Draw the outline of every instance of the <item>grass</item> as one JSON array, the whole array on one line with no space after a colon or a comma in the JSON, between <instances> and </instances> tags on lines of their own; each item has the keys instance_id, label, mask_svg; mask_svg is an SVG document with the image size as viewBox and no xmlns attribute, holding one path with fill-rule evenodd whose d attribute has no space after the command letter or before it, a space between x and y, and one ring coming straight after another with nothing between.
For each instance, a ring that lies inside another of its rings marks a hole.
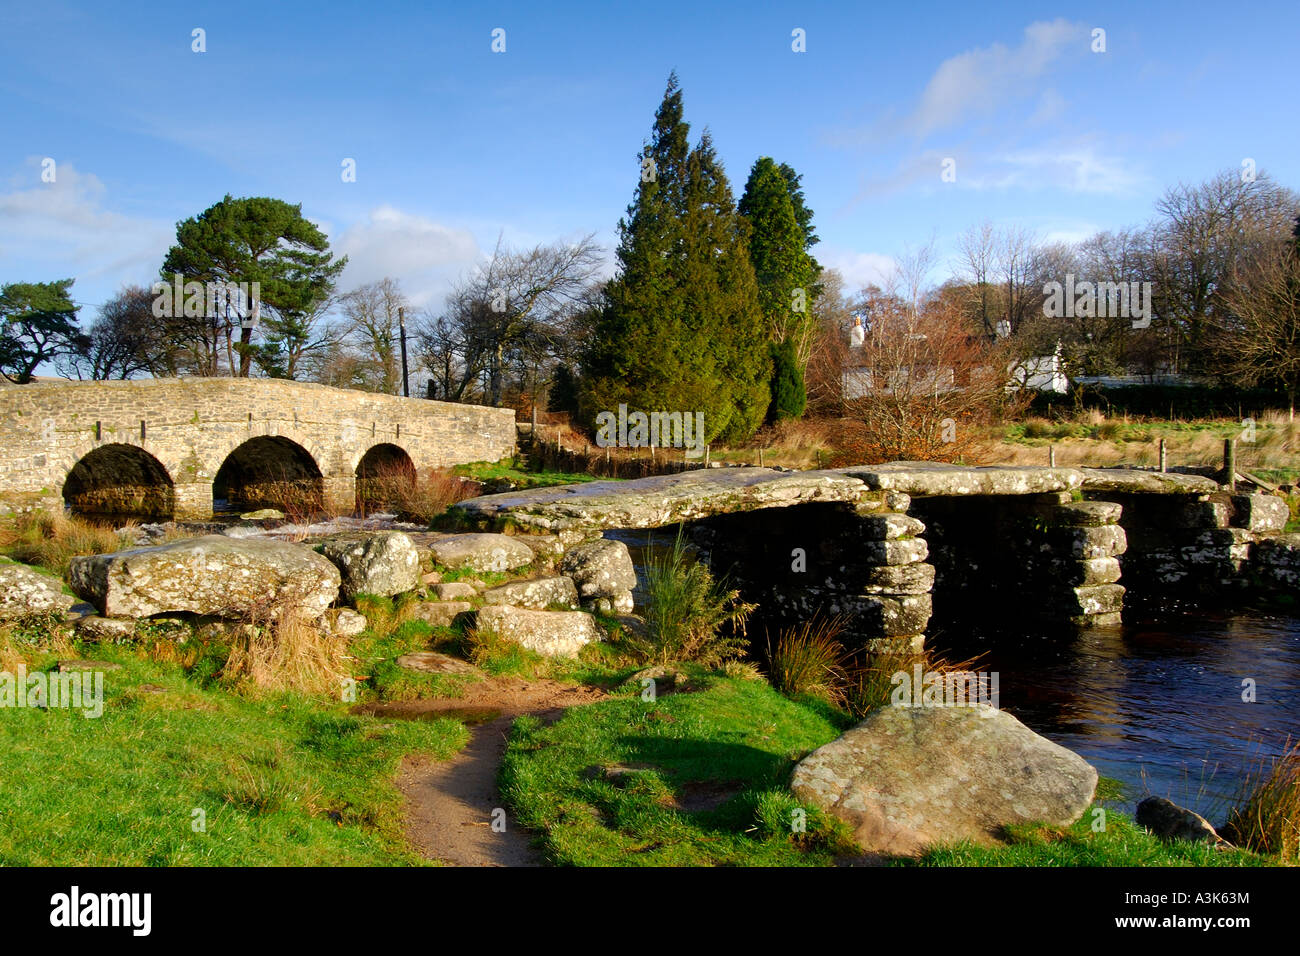
<instances>
[{"instance_id":1,"label":"grass","mask_svg":"<svg viewBox=\"0 0 1300 956\"><path fill-rule=\"evenodd\" d=\"M61 513L38 512L20 516L11 526L0 530L0 552L17 561L44 569L65 580L71 561L75 556L114 552L130 546L135 539L129 530L120 531Z\"/></svg>"},{"instance_id":2,"label":"grass","mask_svg":"<svg viewBox=\"0 0 1300 956\"><path fill-rule=\"evenodd\" d=\"M496 480L505 480L513 483L519 488L542 487L592 481L597 480L595 476L580 472L538 471L524 471L517 467L514 459L504 459L499 462L480 462L458 465L453 468L454 474L484 482Z\"/></svg>"},{"instance_id":3,"label":"grass","mask_svg":"<svg viewBox=\"0 0 1300 956\"><path fill-rule=\"evenodd\" d=\"M1182 841L1162 842L1121 813L1095 804L1079 821L1069 827L1026 825L1008 828L1005 845L982 846L967 842L933 848L917 860L896 860L896 865L954 867L1226 867L1277 865L1274 861L1243 850L1217 850L1208 845ZM1105 829L1094 833L1093 823L1097 809L1105 810Z\"/></svg>"},{"instance_id":4,"label":"grass","mask_svg":"<svg viewBox=\"0 0 1300 956\"><path fill-rule=\"evenodd\" d=\"M368 628L353 640L350 651L353 677L358 681L361 699L384 701L407 701L425 698L454 698L462 696L467 685L477 679L469 675L431 674L398 667L395 659L405 654L432 648L451 653L459 649L465 637L459 627L432 628L427 622L412 618L416 601L415 596L400 596L396 599L369 595L358 595L356 608L367 617Z\"/></svg>"},{"instance_id":5,"label":"grass","mask_svg":"<svg viewBox=\"0 0 1300 956\"><path fill-rule=\"evenodd\" d=\"M1230 815L1224 834L1228 839L1258 852L1276 855L1289 862L1300 862L1300 742L1288 740L1281 756L1275 759L1262 759L1246 778L1241 799Z\"/></svg>"},{"instance_id":6,"label":"grass","mask_svg":"<svg viewBox=\"0 0 1300 956\"><path fill-rule=\"evenodd\" d=\"M844 629L844 620L837 618L814 618L798 627L783 632L768 650L768 669L773 686L781 693L789 697L811 695L838 702L844 678L845 649L839 639Z\"/></svg>"},{"instance_id":7,"label":"grass","mask_svg":"<svg viewBox=\"0 0 1300 956\"><path fill-rule=\"evenodd\" d=\"M295 693L234 694L203 682L177 662L152 660L129 647L94 646L93 657L122 665L105 674L104 715L90 720L76 710L10 709L0 718L0 759L4 768L5 799L0 807L0 866L247 865L285 866L414 865L424 862L402 839L402 799L391 783L402 755L417 751L444 760L465 744L468 734L458 721L385 722L346 714L342 704L328 705ZM29 666L46 666L66 648L26 646Z\"/></svg>"},{"instance_id":8,"label":"grass","mask_svg":"<svg viewBox=\"0 0 1300 956\"><path fill-rule=\"evenodd\" d=\"M552 864L591 866L681 866L704 865L784 866L827 865L850 848L846 828L814 808L799 805L784 787L794 762L809 751L835 738L841 729L828 715L787 700L762 682L714 675L701 678L702 691L663 696L648 704L637 694L569 711L550 727L530 717L516 720L501 774L502 789L522 824L540 830L542 852ZM603 769L618 763L629 771L613 777ZM804 812L804 831L797 831L795 809ZM709 806L696 803L710 796Z\"/></svg>"}]
</instances>

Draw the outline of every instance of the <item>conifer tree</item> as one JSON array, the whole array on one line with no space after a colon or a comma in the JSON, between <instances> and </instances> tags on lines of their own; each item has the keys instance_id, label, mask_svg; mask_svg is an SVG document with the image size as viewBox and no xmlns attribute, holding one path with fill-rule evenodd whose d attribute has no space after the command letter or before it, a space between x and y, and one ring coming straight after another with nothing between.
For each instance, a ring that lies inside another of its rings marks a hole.
<instances>
[{"instance_id":1,"label":"conifer tree","mask_svg":"<svg viewBox=\"0 0 1300 956\"><path fill-rule=\"evenodd\" d=\"M640 179L634 198L619 226L618 275L605 286L605 302L583 357L582 417L591 423L597 414L626 402L631 410L704 412L706 439L744 440L760 425L769 401L768 383L770 363L748 248L748 226L738 214L731 190L707 133L692 151L676 74L672 74L657 113L651 139L639 157Z\"/></svg>"},{"instance_id":2,"label":"conifer tree","mask_svg":"<svg viewBox=\"0 0 1300 956\"><path fill-rule=\"evenodd\" d=\"M788 165L778 165L770 157L761 157L753 167L738 208L751 226L750 254L758 285L759 299L770 341L775 345L791 342L800 382L810 356L815 327L812 305L820 290L816 283L821 267L807 250L817 239L812 230L811 215L804 202L798 174ZM779 411L774 408L771 417L787 417L791 407L804 404L801 398ZM793 385L788 377L781 389L784 393ZM771 390L775 396L778 389L774 380Z\"/></svg>"}]
</instances>

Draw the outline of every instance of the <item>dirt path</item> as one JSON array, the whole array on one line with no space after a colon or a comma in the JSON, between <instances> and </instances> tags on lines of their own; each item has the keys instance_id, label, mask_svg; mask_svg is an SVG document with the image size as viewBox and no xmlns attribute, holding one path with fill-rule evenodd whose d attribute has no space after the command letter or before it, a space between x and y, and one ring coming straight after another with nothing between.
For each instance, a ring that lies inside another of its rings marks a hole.
<instances>
[{"instance_id":1,"label":"dirt path","mask_svg":"<svg viewBox=\"0 0 1300 956\"><path fill-rule=\"evenodd\" d=\"M551 721L568 707L604 699L604 693L593 688L550 681L527 681L511 678L493 678L471 686L464 697L388 705L376 711L376 715L415 714L447 712L451 716L484 721L470 726L471 742L455 757L446 763L408 757L403 764L396 784L407 800L406 835L426 858L460 866L539 866L538 857L529 845L529 834L518 827L497 790L496 781L513 719L529 713ZM504 819L505 831L493 827L494 811L498 820Z\"/></svg>"}]
</instances>

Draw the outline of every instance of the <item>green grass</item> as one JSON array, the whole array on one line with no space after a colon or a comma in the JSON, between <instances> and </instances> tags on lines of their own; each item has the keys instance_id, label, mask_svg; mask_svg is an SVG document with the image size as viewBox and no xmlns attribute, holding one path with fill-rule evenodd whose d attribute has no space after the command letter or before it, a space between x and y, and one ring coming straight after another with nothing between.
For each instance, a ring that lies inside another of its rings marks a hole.
<instances>
[{"instance_id":1,"label":"green grass","mask_svg":"<svg viewBox=\"0 0 1300 956\"><path fill-rule=\"evenodd\" d=\"M453 473L465 477L481 481L503 479L513 482L519 488L541 487L593 481L598 479L594 476L583 472L574 473L553 471L523 471L516 467L513 459L505 459L499 462L478 462L458 465L453 468Z\"/></svg>"},{"instance_id":2,"label":"green grass","mask_svg":"<svg viewBox=\"0 0 1300 956\"><path fill-rule=\"evenodd\" d=\"M1008 844L988 847L965 843L932 849L918 860L896 860L897 865L985 867L996 866L1037 867L1225 867L1276 865L1276 861L1242 850L1216 850L1207 845L1180 841L1166 843L1152 836L1122 813L1106 809L1104 832L1093 832L1094 811L1089 809L1079 821L1067 828L1030 825L1008 828Z\"/></svg>"},{"instance_id":3,"label":"green grass","mask_svg":"<svg viewBox=\"0 0 1300 956\"><path fill-rule=\"evenodd\" d=\"M523 825L540 830L543 854L555 864L600 866L771 865L826 865L848 848L845 828L812 807L800 807L785 788L791 768L802 755L833 739L842 731L829 714L782 698L764 682L700 676L704 691L666 696L647 704L638 694L572 710L549 727L532 718L517 719L502 769L502 789ZM718 807L691 811L674 807L674 795L688 800L699 786L725 799ZM619 783L607 779L599 768L617 763L634 768ZM793 832L794 810L806 813L805 832Z\"/></svg>"},{"instance_id":4,"label":"green grass","mask_svg":"<svg viewBox=\"0 0 1300 956\"><path fill-rule=\"evenodd\" d=\"M352 641L353 673L359 680L359 693L363 700L407 701L425 698L454 698L463 696L465 687L479 678L468 675L432 674L397 667L396 659L404 654L431 649L455 655L465 643L462 625L434 629L425 621L406 618L404 608L415 603L410 599L397 600L365 594L357 599L358 610L367 617L370 626Z\"/></svg>"},{"instance_id":5,"label":"green grass","mask_svg":"<svg viewBox=\"0 0 1300 956\"><path fill-rule=\"evenodd\" d=\"M348 715L343 704L327 704L289 693L252 698L201 686L176 664L151 662L127 647L95 646L92 656L121 663L123 669L106 672L104 714L95 720L73 710L7 709L0 713L0 762L4 775L4 799L0 806L0 865L226 865L325 866L418 864L423 861L402 839L400 796L391 782L403 754L421 752L446 760L468 741L467 732L458 721L390 722ZM206 813L206 832L195 832L196 809Z\"/></svg>"}]
</instances>

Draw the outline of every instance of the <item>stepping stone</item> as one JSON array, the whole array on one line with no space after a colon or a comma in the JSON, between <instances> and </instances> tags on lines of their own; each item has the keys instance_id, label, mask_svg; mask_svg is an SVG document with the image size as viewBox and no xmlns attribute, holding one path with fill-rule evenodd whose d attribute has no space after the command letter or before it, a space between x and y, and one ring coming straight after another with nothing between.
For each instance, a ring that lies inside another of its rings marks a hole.
<instances>
[{"instance_id":1,"label":"stepping stone","mask_svg":"<svg viewBox=\"0 0 1300 956\"><path fill-rule=\"evenodd\" d=\"M464 674L471 675L479 673L478 669L464 661L438 652L424 651L399 656L396 661L397 665L405 669L429 673L446 674Z\"/></svg>"},{"instance_id":2,"label":"stepping stone","mask_svg":"<svg viewBox=\"0 0 1300 956\"><path fill-rule=\"evenodd\" d=\"M111 671L120 670L122 665L112 662L96 660L63 660L57 662L57 670L61 673L84 671Z\"/></svg>"}]
</instances>

